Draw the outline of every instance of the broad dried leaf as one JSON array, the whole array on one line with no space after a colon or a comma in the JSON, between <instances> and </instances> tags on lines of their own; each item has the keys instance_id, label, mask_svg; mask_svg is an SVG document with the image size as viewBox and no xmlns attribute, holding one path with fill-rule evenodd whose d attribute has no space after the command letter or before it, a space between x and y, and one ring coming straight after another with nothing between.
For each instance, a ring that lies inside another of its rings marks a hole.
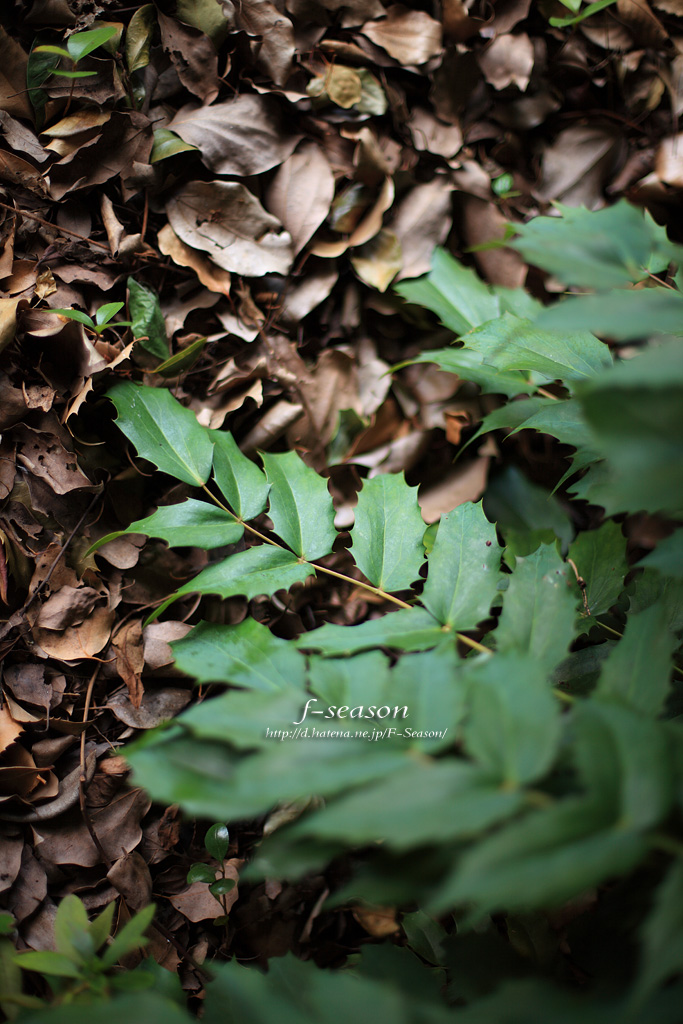
<instances>
[{"instance_id":1,"label":"broad dried leaf","mask_svg":"<svg viewBox=\"0 0 683 1024\"><path fill-rule=\"evenodd\" d=\"M158 233L157 239L160 251L165 255L169 256L179 266L189 267L194 270L201 284L211 291L226 295L230 294L231 275L226 271L217 267L200 251L191 247L181 240L170 225L166 224Z\"/></svg>"},{"instance_id":2,"label":"broad dried leaf","mask_svg":"<svg viewBox=\"0 0 683 1024\"><path fill-rule=\"evenodd\" d=\"M260 44L252 44L257 58L257 64L268 72L276 85L284 85L288 78L292 69L293 58L296 51L294 29L291 21L282 14L277 5L269 0L240 0L235 9L236 25L251 35L261 36Z\"/></svg>"},{"instance_id":3,"label":"broad dried leaf","mask_svg":"<svg viewBox=\"0 0 683 1024\"><path fill-rule=\"evenodd\" d=\"M328 215L335 191L334 177L328 161L319 147L314 142L306 142L282 164L267 190L265 202L269 211L275 215L292 237L294 255L299 252Z\"/></svg>"},{"instance_id":4,"label":"broad dried leaf","mask_svg":"<svg viewBox=\"0 0 683 1024\"><path fill-rule=\"evenodd\" d=\"M218 95L221 84L217 70L217 56L215 48L207 36L195 29L182 24L167 16L157 9L157 18L161 34L162 46L170 58L183 85L206 104L212 102Z\"/></svg>"},{"instance_id":5,"label":"broad dried leaf","mask_svg":"<svg viewBox=\"0 0 683 1024\"><path fill-rule=\"evenodd\" d=\"M290 235L282 229L278 220L266 212L256 198L241 184L230 182L193 182L177 192L167 205L167 213L173 229L182 241L196 249L206 251L214 262L224 269L248 276L262 276L270 272L286 274L292 263L292 243Z\"/></svg>"},{"instance_id":6,"label":"broad dried leaf","mask_svg":"<svg viewBox=\"0 0 683 1024\"><path fill-rule=\"evenodd\" d=\"M401 64L410 66L423 64L442 51L442 29L440 24L423 11L414 11L397 3L386 10L386 18L365 24L362 30L363 34L373 42L384 49Z\"/></svg>"},{"instance_id":7,"label":"broad dried leaf","mask_svg":"<svg viewBox=\"0 0 683 1024\"><path fill-rule=\"evenodd\" d=\"M291 155L302 136L286 131L286 121L277 100L270 96L259 96L244 93L231 100L199 108L191 106L182 107L166 127L199 149L205 164L215 173L242 177L262 173L281 163Z\"/></svg>"},{"instance_id":8,"label":"broad dried leaf","mask_svg":"<svg viewBox=\"0 0 683 1024\"><path fill-rule=\"evenodd\" d=\"M524 32L516 35L500 35L479 55L479 63L488 82L497 90L502 90L513 84L522 91L527 89L534 64L534 48L530 39Z\"/></svg>"}]
</instances>

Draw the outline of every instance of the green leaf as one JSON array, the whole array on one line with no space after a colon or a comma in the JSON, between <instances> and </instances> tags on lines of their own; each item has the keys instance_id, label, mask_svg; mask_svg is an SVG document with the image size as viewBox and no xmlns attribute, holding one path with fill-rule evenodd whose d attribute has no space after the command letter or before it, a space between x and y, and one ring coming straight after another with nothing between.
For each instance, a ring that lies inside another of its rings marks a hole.
<instances>
[{"instance_id":1,"label":"green leaf","mask_svg":"<svg viewBox=\"0 0 683 1024\"><path fill-rule=\"evenodd\" d=\"M11 914L4 912L0 912L0 936L5 936L10 935L13 933L15 926L14 919Z\"/></svg>"},{"instance_id":2,"label":"green leaf","mask_svg":"<svg viewBox=\"0 0 683 1024\"><path fill-rule=\"evenodd\" d=\"M227 827L224 823L217 823L209 827L205 835L204 843L207 851L216 861L221 862L225 859L230 843L229 831Z\"/></svg>"},{"instance_id":3,"label":"green leaf","mask_svg":"<svg viewBox=\"0 0 683 1024\"><path fill-rule=\"evenodd\" d=\"M172 643L171 647L178 669L193 677L200 683L221 682L254 690L272 691L293 686L305 688L305 659L292 644L276 636L266 627L251 617L235 626L201 622L184 637Z\"/></svg>"},{"instance_id":4,"label":"green leaf","mask_svg":"<svg viewBox=\"0 0 683 1024\"><path fill-rule=\"evenodd\" d=\"M459 335L465 334L473 328L501 315L501 306L499 298L487 284L481 280L474 270L458 262L444 249L436 248L432 258L432 266L428 275L411 281L403 281L394 287L396 292L408 301L422 306L436 313L443 324Z\"/></svg>"},{"instance_id":5,"label":"green leaf","mask_svg":"<svg viewBox=\"0 0 683 1024\"><path fill-rule=\"evenodd\" d=\"M683 294L661 287L634 290L618 289L605 294L587 295L571 297L550 307L541 314L535 323L538 328L560 331L591 331L621 341L635 340L661 334L683 334Z\"/></svg>"},{"instance_id":6,"label":"green leaf","mask_svg":"<svg viewBox=\"0 0 683 1024\"><path fill-rule=\"evenodd\" d=\"M123 302L112 302L100 306L96 312L95 317L95 323L99 326L106 326L116 313L117 313L123 308L124 304Z\"/></svg>"},{"instance_id":7,"label":"green leaf","mask_svg":"<svg viewBox=\"0 0 683 1024\"><path fill-rule=\"evenodd\" d=\"M86 314L80 311L73 309L55 308L49 310L49 312L60 315L94 329L95 325L92 319Z\"/></svg>"},{"instance_id":8,"label":"green leaf","mask_svg":"<svg viewBox=\"0 0 683 1024\"><path fill-rule=\"evenodd\" d=\"M421 601L438 622L455 630L472 629L487 616L498 586L501 549L497 542L495 527L485 517L481 503L475 504L467 502L442 517L432 553L429 559L429 573Z\"/></svg>"},{"instance_id":9,"label":"green leaf","mask_svg":"<svg viewBox=\"0 0 683 1024\"><path fill-rule=\"evenodd\" d=\"M74 33L67 39L67 49L70 56L76 63L114 37L118 31L115 25L106 25L96 29Z\"/></svg>"},{"instance_id":10,"label":"green leaf","mask_svg":"<svg viewBox=\"0 0 683 1024\"><path fill-rule=\"evenodd\" d=\"M637 979L635 1000L641 999L683 969L683 862L679 858L672 865L656 892L653 909L642 927L642 957L639 975Z\"/></svg>"},{"instance_id":11,"label":"green leaf","mask_svg":"<svg viewBox=\"0 0 683 1024\"><path fill-rule=\"evenodd\" d=\"M511 397L523 394L528 394L547 378L532 374L527 374L514 370L505 370L484 363L483 355L473 350L461 347L450 347L445 349L427 350L416 357L411 363L435 363L444 371L453 373L465 380L478 384L484 393L499 393Z\"/></svg>"},{"instance_id":12,"label":"green leaf","mask_svg":"<svg viewBox=\"0 0 683 1024\"><path fill-rule=\"evenodd\" d=\"M451 760L446 761L417 763L357 792L345 795L331 803L322 811L298 824L292 831L292 836L313 836L325 839L342 839L357 845L382 840L397 850L406 850L424 844L471 837L517 812L523 804L522 794L500 790L483 772L466 762ZM447 813L435 813L435 807L447 808Z\"/></svg>"},{"instance_id":13,"label":"green leaf","mask_svg":"<svg viewBox=\"0 0 683 1024\"><path fill-rule=\"evenodd\" d=\"M135 338L144 349L162 360L167 360L170 354L169 345L163 316L158 297L155 292L137 282L134 278L129 276L127 282L129 293L129 310L133 325L132 329Z\"/></svg>"},{"instance_id":14,"label":"green leaf","mask_svg":"<svg viewBox=\"0 0 683 1024\"><path fill-rule=\"evenodd\" d=\"M182 349L156 367L153 372L161 375L165 377L174 377L189 369L194 365L201 354L207 342L207 337L200 337L185 348Z\"/></svg>"},{"instance_id":15,"label":"green leaf","mask_svg":"<svg viewBox=\"0 0 683 1024\"><path fill-rule=\"evenodd\" d=\"M208 478L213 458L213 446L205 428L201 427L191 410L184 408L166 389L137 385L130 382L120 382L106 393L118 411L117 425L135 446L140 457L147 459L162 471L184 482L195 486L204 484Z\"/></svg>"},{"instance_id":16,"label":"green leaf","mask_svg":"<svg viewBox=\"0 0 683 1024\"><path fill-rule=\"evenodd\" d=\"M597 686L596 695L617 698L634 709L646 714L658 714L668 694L672 667L670 658L678 643L667 625L664 601L660 600L638 613L629 615L623 637L610 654L605 664Z\"/></svg>"},{"instance_id":17,"label":"green leaf","mask_svg":"<svg viewBox=\"0 0 683 1024\"><path fill-rule=\"evenodd\" d=\"M564 545L568 545L573 534L571 521L562 504L546 490L533 483L513 465L508 465L490 477L483 501L484 509L488 519L496 523L506 542L505 560L513 568L515 555L524 556L531 553L542 543L550 544L557 537ZM515 402L513 406L521 405L523 402ZM514 554L510 560L511 547Z\"/></svg>"},{"instance_id":18,"label":"green leaf","mask_svg":"<svg viewBox=\"0 0 683 1024\"><path fill-rule=\"evenodd\" d=\"M518 237L510 243L526 260L553 275L566 284L593 289L605 289L622 286L645 279L653 247L662 247L662 233L652 221L645 218L641 209L622 200L599 211L555 204L562 216L539 216L522 225L516 225Z\"/></svg>"},{"instance_id":19,"label":"green leaf","mask_svg":"<svg viewBox=\"0 0 683 1024\"><path fill-rule=\"evenodd\" d=\"M100 949L109 936L112 928L114 913L116 909L116 902L112 901L105 908L91 923L89 927L91 937L96 951Z\"/></svg>"},{"instance_id":20,"label":"green leaf","mask_svg":"<svg viewBox=\"0 0 683 1024\"><path fill-rule=\"evenodd\" d=\"M679 528L674 534L658 542L656 548L641 560L638 564L647 568L656 570L662 574L677 579L683 579L683 531Z\"/></svg>"},{"instance_id":21,"label":"green leaf","mask_svg":"<svg viewBox=\"0 0 683 1024\"><path fill-rule=\"evenodd\" d=\"M41 87L52 75L60 60L60 56L49 52L43 52L41 46L36 46L34 41L28 59L26 73L26 80L28 96L35 113L37 130L43 128L45 108L48 98L47 91Z\"/></svg>"},{"instance_id":22,"label":"green leaf","mask_svg":"<svg viewBox=\"0 0 683 1024\"><path fill-rule=\"evenodd\" d=\"M614 830L595 831L596 813L589 801L574 797L511 824L473 846L462 856L455 870L429 905L433 911L442 910L460 903L473 903L478 913L492 913L500 909L525 911L559 905L608 878L627 873L635 867L647 851L647 840L637 834Z\"/></svg>"},{"instance_id":23,"label":"green leaf","mask_svg":"<svg viewBox=\"0 0 683 1024\"><path fill-rule=\"evenodd\" d=\"M176 720L195 737L228 743L240 749L249 750L270 745L274 741L267 731L279 730L280 734L292 732L294 722L301 717L302 694L300 689L289 687L281 691L252 689L248 690L231 690L219 697L196 704Z\"/></svg>"},{"instance_id":24,"label":"green leaf","mask_svg":"<svg viewBox=\"0 0 683 1024\"><path fill-rule=\"evenodd\" d=\"M235 554L219 564L209 567L182 587L158 609L158 613L180 596L196 593L215 594L223 598L242 595L249 599L261 595L269 596L281 589L287 590L297 582L302 582L316 571L313 567L301 561L289 551L263 544Z\"/></svg>"},{"instance_id":25,"label":"green leaf","mask_svg":"<svg viewBox=\"0 0 683 1024\"><path fill-rule=\"evenodd\" d=\"M358 566L372 584L387 592L408 589L418 577L424 558L422 539L426 528L417 500L418 487L408 487L402 474L383 474L364 482L355 511L355 522L351 531L352 543L351 551Z\"/></svg>"},{"instance_id":26,"label":"green leaf","mask_svg":"<svg viewBox=\"0 0 683 1024\"><path fill-rule=\"evenodd\" d=\"M470 684L470 712L464 727L464 742L469 753L489 775L498 779L508 788L527 784L541 777L549 770L557 753L561 731L560 710L546 682L546 673L532 651L525 655L514 653L502 653L469 662L468 680Z\"/></svg>"},{"instance_id":27,"label":"green leaf","mask_svg":"<svg viewBox=\"0 0 683 1024\"><path fill-rule=\"evenodd\" d=\"M214 443L213 466L214 479L222 495L238 517L244 520L251 520L264 511L270 489L270 485L260 468L242 453L231 434L221 430L212 430L209 435Z\"/></svg>"},{"instance_id":28,"label":"green leaf","mask_svg":"<svg viewBox=\"0 0 683 1024\"><path fill-rule=\"evenodd\" d=\"M427 650L444 641L445 630L432 615L420 608L410 608L391 613L355 626L341 626L329 623L300 637L296 642L297 648L319 651L326 656L346 655L376 647L384 646L399 650L416 651Z\"/></svg>"},{"instance_id":29,"label":"green leaf","mask_svg":"<svg viewBox=\"0 0 683 1024\"><path fill-rule=\"evenodd\" d=\"M617 0L595 0L595 2L587 6L581 13L574 17L567 17L563 18L551 17L549 20L550 25L554 27L569 27L577 24L596 13L615 3Z\"/></svg>"},{"instance_id":30,"label":"green leaf","mask_svg":"<svg viewBox=\"0 0 683 1024\"><path fill-rule=\"evenodd\" d=\"M30 951L17 954L14 958L14 962L23 969L51 976L75 978L81 978L82 966L74 962L72 958L64 954L50 951Z\"/></svg>"},{"instance_id":31,"label":"green leaf","mask_svg":"<svg viewBox=\"0 0 683 1024\"><path fill-rule=\"evenodd\" d=\"M624 579L629 567L626 558L626 541L622 533L620 525L612 521L607 521L597 530L586 530L580 533L569 549L568 557L572 559L580 575L586 584L585 596L590 612L590 617L583 626L584 631L589 629L596 616L606 613L616 601L622 591Z\"/></svg>"},{"instance_id":32,"label":"green leaf","mask_svg":"<svg viewBox=\"0 0 683 1024\"><path fill-rule=\"evenodd\" d=\"M153 4L145 4L134 12L127 27L125 41L125 54L129 73L145 68L149 63L153 33L156 25L156 12Z\"/></svg>"},{"instance_id":33,"label":"green leaf","mask_svg":"<svg viewBox=\"0 0 683 1024\"><path fill-rule=\"evenodd\" d=\"M142 1021L162 1021L166 1024L194 1024L196 1018L191 1016L172 1000L158 994L147 991L137 992L84 1003L68 1003L64 1005L53 1005L33 1013L25 1018L26 1024L92 1024L93 1016L96 1016L98 1024L119 1024L123 1021L137 1022Z\"/></svg>"},{"instance_id":34,"label":"green leaf","mask_svg":"<svg viewBox=\"0 0 683 1024\"><path fill-rule=\"evenodd\" d=\"M230 28L230 24L222 7L218 0L177 0L176 7L176 18L182 23L198 29L210 38L218 51Z\"/></svg>"},{"instance_id":35,"label":"green leaf","mask_svg":"<svg viewBox=\"0 0 683 1024\"><path fill-rule=\"evenodd\" d=\"M144 933L152 922L156 907L152 904L141 910L120 929L106 950L102 958L104 969L112 967L125 955L144 946L148 940L144 937Z\"/></svg>"},{"instance_id":36,"label":"green leaf","mask_svg":"<svg viewBox=\"0 0 683 1024\"><path fill-rule=\"evenodd\" d=\"M646 717L640 712L610 700L590 699L579 708L579 713L584 719L591 716L598 719L603 728L603 734L600 738L599 751L603 758L615 757L617 765L619 784L619 803L615 809L617 829L642 830L658 825L667 815L674 800L674 775L669 752L668 739L661 724ZM599 784L594 775L590 781L597 791Z\"/></svg>"},{"instance_id":37,"label":"green leaf","mask_svg":"<svg viewBox=\"0 0 683 1024\"><path fill-rule=\"evenodd\" d=\"M334 509L332 499L325 480L303 462L295 451L282 454L261 453L268 480L271 486L269 514L278 535L297 555L310 561L330 553L337 536L334 524Z\"/></svg>"},{"instance_id":38,"label":"green leaf","mask_svg":"<svg viewBox=\"0 0 683 1024\"><path fill-rule=\"evenodd\" d=\"M198 147L183 141L177 134L166 128L159 128L153 131L153 144L150 156L150 164L154 164L183 152L194 151L198 151Z\"/></svg>"},{"instance_id":39,"label":"green leaf","mask_svg":"<svg viewBox=\"0 0 683 1024\"><path fill-rule=\"evenodd\" d=\"M57 77L61 77L73 80L96 76L97 72L95 71L84 71L70 70L55 68L52 73Z\"/></svg>"},{"instance_id":40,"label":"green leaf","mask_svg":"<svg viewBox=\"0 0 683 1024\"><path fill-rule=\"evenodd\" d=\"M36 53L56 55L60 57L64 57L68 59L72 59L68 50L62 47L50 44L44 44L35 47L35 51Z\"/></svg>"},{"instance_id":41,"label":"green leaf","mask_svg":"<svg viewBox=\"0 0 683 1024\"><path fill-rule=\"evenodd\" d=\"M194 547L210 549L236 543L242 537L244 530L243 526L235 521L232 515L206 502L190 499L177 504L161 507L149 517L136 521L124 530L116 531L101 538L88 550L88 554L97 550L105 544L123 535L140 534L165 540L171 547Z\"/></svg>"},{"instance_id":42,"label":"green leaf","mask_svg":"<svg viewBox=\"0 0 683 1024\"><path fill-rule=\"evenodd\" d=\"M94 955L95 947L89 931L89 924L87 912L83 903L75 894L69 894L61 900L55 918L54 931L55 945L59 953L63 954L77 963L82 963Z\"/></svg>"},{"instance_id":43,"label":"green leaf","mask_svg":"<svg viewBox=\"0 0 683 1024\"><path fill-rule=\"evenodd\" d=\"M216 870L203 863L197 863L192 865L186 876L187 884L191 885L197 882L208 883L213 883L215 880Z\"/></svg>"},{"instance_id":44,"label":"green leaf","mask_svg":"<svg viewBox=\"0 0 683 1024\"><path fill-rule=\"evenodd\" d=\"M683 507L683 364L680 341L672 340L617 365L580 389L579 399L598 446L607 458L609 474L605 482L589 489L590 500L605 507L608 513L641 510L677 514Z\"/></svg>"},{"instance_id":45,"label":"green leaf","mask_svg":"<svg viewBox=\"0 0 683 1024\"><path fill-rule=\"evenodd\" d=\"M529 320L524 320L507 313L500 318L475 329L461 339L466 349L476 350L483 358L484 362L501 370L532 371L542 375L546 381L561 380L565 382L573 382L593 377L601 371L612 365L612 358L606 345L587 332L574 333L540 330Z\"/></svg>"},{"instance_id":46,"label":"green leaf","mask_svg":"<svg viewBox=\"0 0 683 1024\"><path fill-rule=\"evenodd\" d=\"M209 890L215 897L219 897L228 893L235 887L236 881L231 878L220 878L214 882L209 886Z\"/></svg>"},{"instance_id":47,"label":"green leaf","mask_svg":"<svg viewBox=\"0 0 683 1024\"><path fill-rule=\"evenodd\" d=\"M554 545L543 545L527 557L519 558L503 599L503 611L495 634L497 649L502 652L515 651L528 655L536 661L546 676L565 656L574 635L577 590L571 568L558 556Z\"/></svg>"}]
</instances>

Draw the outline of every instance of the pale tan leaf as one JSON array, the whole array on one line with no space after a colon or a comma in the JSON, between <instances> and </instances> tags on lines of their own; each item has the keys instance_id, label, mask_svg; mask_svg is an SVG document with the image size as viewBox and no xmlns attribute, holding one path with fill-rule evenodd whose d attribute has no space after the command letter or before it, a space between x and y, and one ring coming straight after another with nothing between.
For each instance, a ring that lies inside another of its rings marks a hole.
<instances>
[{"instance_id":1,"label":"pale tan leaf","mask_svg":"<svg viewBox=\"0 0 683 1024\"><path fill-rule=\"evenodd\" d=\"M442 50L442 26L425 12L412 10L397 3L386 10L386 18L363 25L362 33L374 43L382 48L401 64L411 66L423 64Z\"/></svg>"},{"instance_id":2,"label":"pale tan leaf","mask_svg":"<svg viewBox=\"0 0 683 1024\"><path fill-rule=\"evenodd\" d=\"M324 154L314 142L308 141L298 148L280 167L266 193L266 206L279 220L292 237L294 255L299 252L328 215L335 189L334 175Z\"/></svg>"},{"instance_id":3,"label":"pale tan leaf","mask_svg":"<svg viewBox=\"0 0 683 1024\"><path fill-rule=\"evenodd\" d=\"M227 295L230 291L231 278L228 272L217 267L200 251L189 246L179 238L169 223L158 232L158 243L160 251L171 258L177 265L192 268L195 272L200 282L211 291Z\"/></svg>"},{"instance_id":4,"label":"pale tan leaf","mask_svg":"<svg viewBox=\"0 0 683 1024\"><path fill-rule=\"evenodd\" d=\"M534 47L528 35L522 33L514 35L499 35L479 56L479 64L487 80L497 91L512 85L516 86L522 91L526 91L534 64Z\"/></svg>"},{"instance_id":5,"label":"pale tan leaf","mask_svg":"<svg viewBox=\"0 0 683 1024\"><path fill-rule=\"evenodd\" d=\"M362 281L381 292L385 291L396 275L402 269L403 260L401 244L394 232L383 227L375 237L355 252L351 260L353 267Z\"/></svg>"}]
</instances>

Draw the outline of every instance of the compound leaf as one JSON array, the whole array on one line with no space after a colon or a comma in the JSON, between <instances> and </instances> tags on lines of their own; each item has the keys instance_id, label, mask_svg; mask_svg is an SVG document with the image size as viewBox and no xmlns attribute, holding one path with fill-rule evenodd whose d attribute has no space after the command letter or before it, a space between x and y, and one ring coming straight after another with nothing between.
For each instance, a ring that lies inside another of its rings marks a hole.
<instances>
[{"instance_id":1,"label":"compound leaf","mask_svg":"<svg viewBox=\"0 0 683 1024\"><path fill-rule=\"evenodd\" d=\"M296 452L291 451L281 454L261 453L264 467L271 486L269 515L279 536L298 556L312 560L330 553L337 535L334 525L334 509L332 499L325 480L303 462Z\"/></svg>"},{"instance_id":2,"label":"compound leaf","mask_svg":"<svg viewBox=\"0 0 683 1024\"><path fill-rule=\"evenodd\" d=\"M151 516L133 523L124 530L114 532L100 539L90 548L89 553L95 551L106 543L126 534L140 534L165 540L171 547L191 546L206 549L210 549L235 543L242 538L244 530L242 524L236 522L232 515L207 503L193 499L173 505L160 507Z\"/></svg>"},{"instance_id":3,"label":"compound leaf","mask_svg":"<svg viewBox=\"0 0 683 1024\"><path fill-rule=\"evenodd\" d=\"M383 474L365 482L359 494L355 514L355 523L351 531L353 555L358 566L372 584L388 592L406 589L417 579L424 557L423 537L426 527L421 515L417 499L417 487L408 487L402 474Z\"/></svg>"}]
</instances>

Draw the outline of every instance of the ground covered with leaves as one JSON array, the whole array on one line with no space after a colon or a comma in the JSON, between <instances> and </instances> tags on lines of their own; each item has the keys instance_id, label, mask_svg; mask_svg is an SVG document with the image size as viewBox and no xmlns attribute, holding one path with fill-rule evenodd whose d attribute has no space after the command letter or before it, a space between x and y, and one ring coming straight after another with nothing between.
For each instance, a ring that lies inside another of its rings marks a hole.
<instances>
[{"instance_id":1,"label":"ground covered with leaves","mask_svg":"<svg viewBox=\"0 0 683 1024\"><path fill-rule=\"evenodd\" d=\"M680 355L664 343L650 358L642 343L680 332L679 217L683 184L683 6L679 0L617 0L609 5L511 0L399 4L368 0L157 0L6 0L0 27L0 651L0 903L17 950L54 951L57 907L71 907L56 935L91 933L74 900L126 938L115 949L132 976L141 962L168 999L167 1020L187 1020L175 976L196 1013L216 962L271 970L219 976L206 990L206 1020L271 1020L298 987L308 1000L288 1007L290 1021L334 1021L340 1007L408 1021L550 1020L675 1019L676 987L648 1010L645 1000L683 966L682 922L665 914L683 892L680 870L654 894L670 855L680 858L680 742L673 724L681 697L667 688L682 626L680 545L664 548L680 515ZM260 747L255 733L297 718L308 694L337 706L398 693L410 706L423 679L421 727L452 729L449 739L419 736L409 758L376 744ZM0 1004L8 1019L65 998L42 960L18 984L5 949ZM563 733L560 710L590 691L606 658L602 696L652 677L654 697L622 695L628 712L580 712ZM590 814L604 831L613 809L575 800L588 773L601 794L621 790L620 829L633 810L635 829L590 847ZM511 830L555 800L563 852L543 883L536 874L555 841ZM532 591L548 615L523 623L531 584L554 572L564 581L560 597ZM469 827L440 828L465 774L477 803L458 805ZM470 672L484 698L448 696L450 680ZM634 936L654 901L659 915L644 933L649 959L638 961ZM635 764L620 775L590 757L598 747ZM511 691L504 697L490 664L507 656ZM509 709L478 728L476 699ZM539 325L522 356L515 330L520 320ZM630 1004L608 1002L625 990L640 961L640 983ZM247 585L230 558L272 574ZM445 594L463 564L477 587ZM233 703L215 712L216 682L231 683ZM352 968L363 963L350 995L344 974L304 970ZM629 610L644 630L619 646ZM530 702L520 680L535 674L546 672ZM152 732L190 707L188 724ZM596 982L601 1002L572 1004ZM508 879L500 866L518 856L521 873ZM629 377L628 360L637 354L649 368ZM642 736L629 716L654 716ZM136 996L140 1019L160 1010ZM439 645L443 630L458 634L446 653ZM537 730L522 751L523 722ZM154 903L154 923L134 915Z\"/></svg>"}]
</instances>

